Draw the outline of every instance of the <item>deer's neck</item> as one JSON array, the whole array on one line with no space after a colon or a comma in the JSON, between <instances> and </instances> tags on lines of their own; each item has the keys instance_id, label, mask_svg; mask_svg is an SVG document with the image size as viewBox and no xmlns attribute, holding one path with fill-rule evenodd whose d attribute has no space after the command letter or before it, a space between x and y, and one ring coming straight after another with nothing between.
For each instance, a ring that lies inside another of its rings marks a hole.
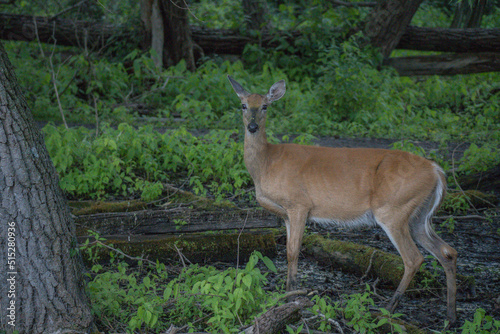
<instances>
[{"instance_id":1,"label":"deer's neck","mask_svg":"<svg viewBox=\"0 0 500 334\"><path fill-rule=\"evenodd\" d=\"M249 130L245 130L244 151L244 158L245 164L254 181L257 187L260 183L260 176L266 166L267 160L267 153L270 144L267 142L267 138L264 127L257 132L258 133L252 134L247 131Z\"/></svg>"}]
</instances>

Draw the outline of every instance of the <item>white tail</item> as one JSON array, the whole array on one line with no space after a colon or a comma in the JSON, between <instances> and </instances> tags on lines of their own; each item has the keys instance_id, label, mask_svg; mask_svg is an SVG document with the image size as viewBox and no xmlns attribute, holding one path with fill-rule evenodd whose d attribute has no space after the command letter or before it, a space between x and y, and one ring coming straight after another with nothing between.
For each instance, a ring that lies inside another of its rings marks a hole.
<instances>
[{"instance_id":1,"label":"white tail","mask_svg":"<svg viewBox=\"0 0 500 334\"><path fill-rule=\"evenodd\" d=\"M393 297L386 308L393 312L399 300L424 260L416 245L415 241L435 256L443 266L446 274L448 299L447 318L452 324L456 319L456 266L457 252L436 235L431 226L431 217L438 207L445 193L446 182L443 170L436 164L426 159L403 151L379 149L333 148L287 144L272 145L267 142L265 127L267 106L282 97L286 91L284 79L275 83L266 95L250 94L232 78L227 76L242 104L243 120L245 127L244 158L246 166L254 181L257 200L266 209L284 218L287 229L287 256L288 264L287 291L296 289L297 263L306 221L315 221L321 223L356 224L373 224L382 227L402 257L404 264L404 275Z\"/></svg>"}]
</instances>

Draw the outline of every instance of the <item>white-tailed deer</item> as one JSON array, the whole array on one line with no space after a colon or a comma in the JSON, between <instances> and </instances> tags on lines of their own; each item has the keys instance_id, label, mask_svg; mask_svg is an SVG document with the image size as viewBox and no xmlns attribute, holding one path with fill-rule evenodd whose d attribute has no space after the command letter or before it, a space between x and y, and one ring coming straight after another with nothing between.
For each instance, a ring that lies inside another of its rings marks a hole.
<instances>
[{"instance_id":1,"label":"white-tailed deer","mask_svg":"<svg viewBox=\"0 0 500 334\"><path fill-rule=\"evenodd\" d=\"M431 217L438 207L446 191L446 182L443 170L435 163L424 158L402 151L381 149L353 148L334 148L288 144L268 144L265 131L266 113L269 104L281 98L285 93L285 80L274 83L266 95L249 93L229 75L229 81L241 101L245 129L244 150L244 159L246 166L254 181L257 201L266 209L284 218L287 230L287 249L288 271L286 287L288 291L296 289L297 263L306 221L347 225L378 225L385 231L403 259L404 265L404 275L394 295L387 305L388 310L392 312L415 274L423 262L423 258L414 241L418 243L435 256L444 268L447 281L447 318L452 324L456 319L456 266L457 252L436 235L431 226Z\"/></svg>"}]
</instances>

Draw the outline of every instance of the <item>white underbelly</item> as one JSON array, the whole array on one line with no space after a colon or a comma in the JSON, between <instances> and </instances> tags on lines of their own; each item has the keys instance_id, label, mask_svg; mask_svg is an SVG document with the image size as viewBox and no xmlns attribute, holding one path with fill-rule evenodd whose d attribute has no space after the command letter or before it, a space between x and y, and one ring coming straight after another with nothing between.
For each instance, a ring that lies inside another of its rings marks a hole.
<instances>
[{"instance_id":1,"label":"white underbelly","mask_svg":"<svg viewBox=\"0 0 500 334\"><path fill-rule=\"evenodd\" d=\"M357 228L365 226L373 226L378 225L371 210L369 210L360 216L350 219L340 219L332 218L316 217L312 216L308 217L308 221L319 225L324 228L327 228L333 226L338 226L348 228Z\"/></svg>"}]
</instances>

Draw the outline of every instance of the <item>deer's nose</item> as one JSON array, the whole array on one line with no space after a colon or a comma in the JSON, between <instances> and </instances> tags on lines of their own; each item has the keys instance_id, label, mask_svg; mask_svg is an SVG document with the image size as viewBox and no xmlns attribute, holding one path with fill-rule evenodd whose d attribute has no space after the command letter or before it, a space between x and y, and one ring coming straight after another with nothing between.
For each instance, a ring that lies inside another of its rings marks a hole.
<instances>
[{"instance_id":1,"label":"deer's nose","mask_svg":"<svg viewBox=\"0 0 500 334\"><path fill-rule=\"evenodd\" d=\"M253 122L251 122L247 127L249 132L251 133L255 133L258 129L259 127L257 123Z\"/></svg>"}]
</instances>

